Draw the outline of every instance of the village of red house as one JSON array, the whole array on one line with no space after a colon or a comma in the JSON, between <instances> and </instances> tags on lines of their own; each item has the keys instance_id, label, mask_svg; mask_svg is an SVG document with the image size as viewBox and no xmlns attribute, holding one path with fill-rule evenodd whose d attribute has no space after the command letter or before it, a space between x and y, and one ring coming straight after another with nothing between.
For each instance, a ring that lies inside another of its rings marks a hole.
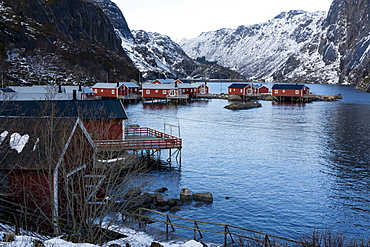
<instances>
[{"instance_id":1,"label":"village of red house","mask_svg":"<svg viewBox=\"0 0 370 247\"><path fill-rule=\"evenodd\" d=\"M75 191L82 191L89 187L87 193L76 193L74 200L83 201L90 205L98 204L104 201L104 169L97 167L94 162L96 153L109 150L114 151L169 150L173 153L181 153L182 139L178 137L147 127L127 126L128 117L123 104L141 101L147 103L188 101L202 99L210 99L221 96L210 93L210 83L204 82L191 82L187 80L158 79L153 81L144 83L128 82L106 83L97 83L91 87L59 85L23 87L17 86L0 89L1 105L0 154L7 159L0 159L0 174L6 183L0 192L7 202L9 207L25 207L33 211L33 215L50 215L50 220L43 219L43 224L55 227L55 219L59 217L70 217L71 209L66 206L68 196L63 188L77 173L85 178L76 184ZM222 94L242 100L255 100L270 97L277 101L284 101L288 100L297 101L304 99L310 92L307 86L300 84L274 84L271 89L265 85L252 83L230 83L228 91ZM44 135L34 126L47 126L47 119L58 120L54 130L49 132L53 135ZM49 157L43 153L45 149L50 143L51 138L56 141L52 144L57 147ZM37 181L37 186L24 186L32 181ZM51 172L54 176L46 176ZM10 124L13 120L17 124ZM88 179L97 177L102 179ZM67 131L63 134L60 130Z\"/></svg>"}]
</instances>

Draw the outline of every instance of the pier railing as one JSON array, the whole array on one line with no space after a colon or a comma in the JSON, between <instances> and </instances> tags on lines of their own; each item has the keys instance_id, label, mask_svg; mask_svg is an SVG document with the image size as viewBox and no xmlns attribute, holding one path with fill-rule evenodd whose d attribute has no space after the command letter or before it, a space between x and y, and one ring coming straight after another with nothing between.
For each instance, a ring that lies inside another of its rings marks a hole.
<instances>
[{"instance_id":1,"label":"pier railing","mask_svg":"<svg viewBox=\"0 0 370 247\"><path fill-rule=\"evenodd\" d=\"M100 141L96 142L99 149L110 150L144 150L159 149L163 149L182 148L182 139L178 137L150 128L144 127L136 127L134 128L126 128L124 132L125 138L124 140L116 140Z\"/></svg>"},{"instance_id":2,"label":"pier railing","mask_svg":"<svg viewBox=\"0 0 370 247\"><path fill-rule=\"evenodd\" d=\"M198 240L203 238L203 233L210 233L220 235L220 241L216 241L219 243L223 242L223 246L259 246L264 247L277 246L275 247L284 246L314 246L309 244L260 232L248 229L227 224L207 222L205 221L195 220L181 217L167 214L160 212L144 208L140 208L137 215L135 216L142 220L140 222L146 221L163 222L165 225L166 240L169 240L169 234L175 231L175 227L191 230L193 233L193 239ZM213 225L213 229L217 228L220 230L208 230Z\"/></svg>"}]
</instances>

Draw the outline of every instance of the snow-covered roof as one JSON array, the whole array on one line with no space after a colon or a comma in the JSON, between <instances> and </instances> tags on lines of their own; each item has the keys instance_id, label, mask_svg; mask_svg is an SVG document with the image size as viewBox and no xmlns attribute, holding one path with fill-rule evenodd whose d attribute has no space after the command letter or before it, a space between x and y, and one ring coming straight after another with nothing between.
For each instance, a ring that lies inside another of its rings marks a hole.
<instances>
[{"instance_id":1,"label":"snow-covered roof","mask_svg":"<svg viewBox=\"0 0 370 247\"><path fill-rule=\"evenodd\" d=\"M111 89L117 89L117 88L122 85L120 85L116 83L97 83L93 86L92 87L92 88L96 88Z\"/></svg>"},{"instance_id":2,"label":"snow-covered roof","mask_svg":"<svg viewBox=\"0 0 370 247\"><path fill-rule=\"evenodd\" d=\"M0 170L19 169L48 169L56 165L56 162L50 165L45 159L50 159L59 160L63 152L63 148L67 145L69 145L68 138L72 132L77 121L78 125L82 128L84 128L82 124L75 118L62 118L57 120L53 120L53 129L46 135L47 130L37 126L48 126L50 123L50 118L26 118L24 117L10 118L0 117L0 156L8 158L0 160ZM52 135L55 147L48 158L43 152L45 151L45 147L50 144L48 138ZM87 134L84 138L89 138ZM48 163L47 167L44 166Z\"/></svg>"},{"instance_id":3,"label":"snow-covered roof","mask_svg":"<svg viewBox=\"0 0 370 247\"><path fill-rule=\"evenodd\" d=\"M169 84L174 83L175 80L173 79L157 79L153 81L152 82L152 83L156 81L158 81L163 84Z\"/></svg>"},{"instance_id":4,"label":"snow-covered roof","mask_svg":"<svg viewBox=\"0 0 370 247\"><path fill-rule=\"evenodd\" d=\"M124 84L126 87L131 88L139 88L139 86L134 82L119 82L120 84Z\"/></svg>"},{"instance_id":5,"label":"snow-covered roof","mask_svg":"<svg viewBox=\"0 0 370 247\"><path fill-rule=\"evenodd\" d=\"M174 84L176 83L166 84L156 84L146 83L142 84L142 89L186 89L197 88L202 85L205 85L205 83L199 82L197 83L180 83Z\"/></svg>"}]
</instances>

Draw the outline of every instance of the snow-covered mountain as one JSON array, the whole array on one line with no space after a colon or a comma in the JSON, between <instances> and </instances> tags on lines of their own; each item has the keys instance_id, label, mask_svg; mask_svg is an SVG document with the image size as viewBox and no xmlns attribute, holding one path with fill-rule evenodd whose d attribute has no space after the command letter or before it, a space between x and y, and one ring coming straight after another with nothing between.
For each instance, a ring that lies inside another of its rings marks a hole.
<instances>
[{"instance_id":1,"label":"snow-covered mountain","mask_svg":"<svg viewBox=\"0 0 370 247\"><path fill-rule=\"evenodd\" d=\"M218 64L234 69L250 79L283 80L299 81L305 79L309 73L312 80L316 77L310 74L310 70L317 70L325 65L321 60L321 56L317 50L317 43L319 43L322 30L322 26L326 16L326 12L316 12L312 13L304 11L296 10L282 13L271 20L264 23L246 26L240 26L236 29L221 29L216 31L206 32L202 33L199 37L187 40L182 40L179 44L189 56L193 58L204 57L209 61L217 61ZM337 72L331 70L327 73L320 73L320 82L335 82L338 78ZM301 60L302 68L297 68L297 60ZM319 82L316 79L312 82Z\"/></svg>"},{"instance_id":2,"label":"snow-covered mountain","mask_svg":"<svg viewBox=\"0 0 370 247\"><path fill-rule=\"evenodd\" d=\"M135 66L142 74L142 78L149 79L178 77L198 79L203 78L208 79L221 78L244 79L238 72L228 69L216 64L203 64L192 59L186 54L178 44L171 40L168 36L157 33L146 32L142 30L130 30L126 21L120 9L110 0L87 0L92 3L98 5L108 17L115 28L116 33L122 41L122 46L133 62Z\"/></svg>"},{"instance_id":3,"label":"snow-covered mountain","mask_svg":"<svg viewBox=\"0 0 370 247\"><path fill-rule=\"evenodd\" d=\"M199 37L188 40L183 40L179 44L191 58L204 57L210 61L215 61L224 66L232 68L251 79L264 79L273 81L292 82L323 83L354 84L364 91L370 91L370 12L370 0L334 0L328 13L322 12L311 13L303 11L295 11L283 12L268 22L247 26L241 26L236 29L222 29L215 31L202 33Z\"/></svg>"}]
</instances>

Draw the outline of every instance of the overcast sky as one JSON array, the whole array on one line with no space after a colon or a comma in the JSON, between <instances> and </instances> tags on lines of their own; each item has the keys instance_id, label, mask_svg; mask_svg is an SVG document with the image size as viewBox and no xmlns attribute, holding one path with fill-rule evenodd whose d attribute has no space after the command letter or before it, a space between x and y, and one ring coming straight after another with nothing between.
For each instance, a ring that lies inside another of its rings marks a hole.
<instances>
[{"instance_id":1,"label":"overcast sky","mask_svg":"<svg viewBox=\"0 0 370 247\"><path fill-rule=\"evenodd\" d=\"M175 41L184 38L193 38L204 32L226 28L236 28L241 25L258 24L270 20L280 13L284 11L294 10L298 9L312 12L317 11L328 11L333 0L111 0L118 5L125 17L131 30L142 30L150 32L157 32L161 34L170 36Z\"/></svg>"}]
</instances>

